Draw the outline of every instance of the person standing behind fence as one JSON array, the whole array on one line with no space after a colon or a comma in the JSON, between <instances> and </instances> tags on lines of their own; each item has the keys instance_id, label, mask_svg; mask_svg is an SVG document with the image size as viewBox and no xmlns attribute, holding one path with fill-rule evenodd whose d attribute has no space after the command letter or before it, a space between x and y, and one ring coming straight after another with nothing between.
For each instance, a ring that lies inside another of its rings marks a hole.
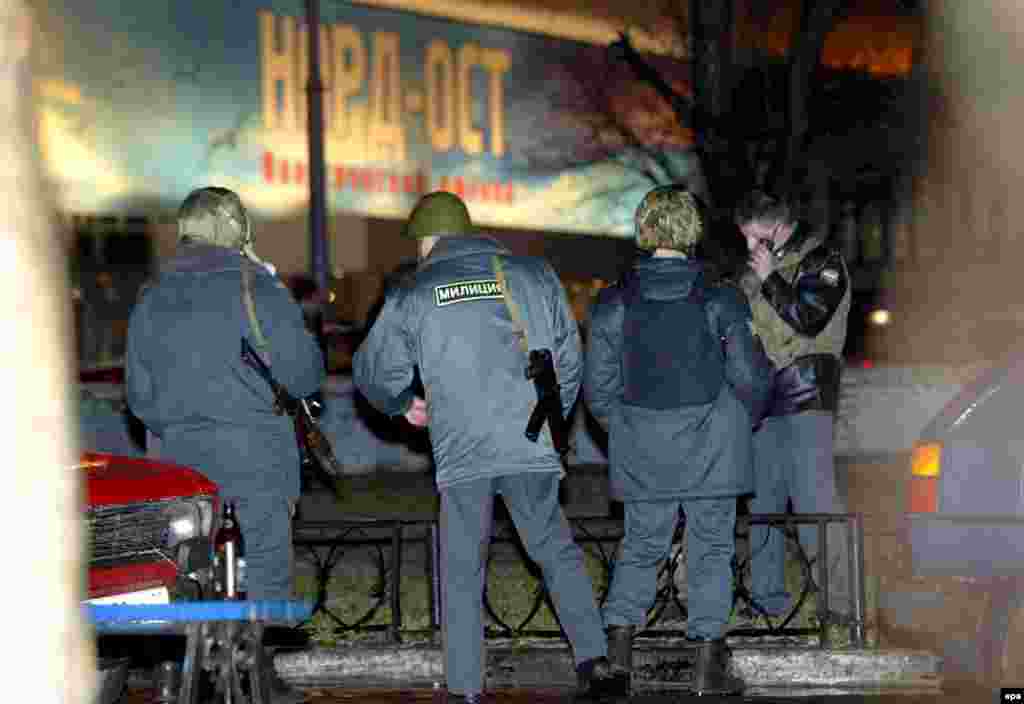
<instances>
[{"instance_id":1,"label":"person standing behind fence","mask_svg":"<svg viewBox=\"0 0 1024 704\"><path fill-rule=\"evenodd\" d=\"M195 190L183 201L178 214L178 246L174 256L162 266L160 275L144 289L130 316L126 360L126 395L129 408L159 438L161 457L200 470L220 486L223 498L235 500L246 543L248 595L252 599L289 599L292 593L292 550L291 513L300 491L299 454L291 418L274 413L274 396L265 381L241 360L241 340L244 335L256 346L252 328L258 324L265 334L266 350L275 376L294 396L305 397L319 390L325 376L322 353L304 323L301 310L281 281L255 255L247 214L237 194L225 188L209 187Z\"/></svg>"},{"instance_id":2,"label":"person standing behind fence","mask_svg":"<svg viewBox=\"0 0 1024 704\"><path fill-rule=\"evenodd\" d=\"M700 694L726 694L742 690L742 682L728 675L724 634L732 603L732 561L737 497L752 490L751 428L760 415L771 378L771 367L750 323L750 311L741 291L730 285L709 285L702 263L693 257L704 230L704 215L697 199L681 186L659 186L646 195L636 211L636 246L651 254L639 259L621 283L602 291L594 308L585 369L584 396L591 412L609 434L609 457L612 492L625 503L625 532L604 610L612 665L619 670L631 671L631 639L655 600L658 564L668 556L680 508L686 513L688 604L687 634L697 649L694 689Z\"/></svg>"},{"instance_id":3,"label":"person standing behind fence","mask_svg":"<svg viewBox=\"0 0 1024 704\"><path fill-rule=\"evenodd\" d=\"M441 506L441 562L445 668L450 701L480 702L484 683L482 600L495 494L500 493L531 558L539 564L560 621L571 644L581 688L600 695L611 676L602 624L592 585L583 568L583 558L557 500L562 467L547 431L533 443L523 435L537 398L533 383L524 375L528 359L522 340L530 349L550 348L560 384L561 411L568 413L577 397L582 370L580 339L560 281L548 263L538 258L513 256L496 241L475 233L465 204L451 193L437 192L425 195L413 209L405 233L419 240L422 260L415 274L392 291L353 361L353 382L373 406L389 416L403 416L414 425L429 428ZM412 384L417 367L426 398L417 397Z\"/></svg>"},{"instance_id":4,"label":"person standing behind fence","mask_svg":"<svg viewBox=\"0 0 1024 704\"><path fill-rule=\"evenodd\" d=\"M754 513L782 513L789 497L797 513L843 513L846 509L837 489L833 451L833 422L838 403L841 363L851 299L848 270L840 252L823 244L806 225L796 218L790 203L762 192L751 192L735 206L734 220L746 239L750 255L750 270L743 279L756 329L777 369L766 419L754 437L756 490L749 509ZM757 608L772 616L784 615L792 604L785 583L785 546L781 530L755 524L751 529L751 592ZM830 584L818 586L829 591L833 622L848 620L850 592L846 540L830 540ZM800 528L800 543L812 562L817 556L817 535L814 526ZM828 531L846 537L837 525Z\"/></svg>"}]
</instances>

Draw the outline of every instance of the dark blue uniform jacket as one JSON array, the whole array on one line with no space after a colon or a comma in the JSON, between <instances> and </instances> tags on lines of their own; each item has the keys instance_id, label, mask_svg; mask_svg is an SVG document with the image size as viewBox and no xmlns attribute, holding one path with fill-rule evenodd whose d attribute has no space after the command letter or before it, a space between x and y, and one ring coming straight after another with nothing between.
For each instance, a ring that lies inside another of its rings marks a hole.
<instances>
[{"instance_id":1,"label":"dark blue uniform jacket","mask_svg":"<svg viewBox=\"0 0 1024 704\"><path fill-rule=\"evenodd\" d=\"M220 485L225 496L297 498L299 491L298 452L290 418L273 413L273 396L266 382L240 360L240 340L244 333L253 341L241 294L241 254L225 248L194 244L180 246L175 256L165 264L157 280L143 292L130 317L126 362L127 400L132 411L162 440L161 457L198 469ZM318 391L325 376L322 354L304 323L301 310L281 281L257 265L251 265L253 298L258 319L269 344L271 368L277 379L298 397Z\"/></svg>"},{"instance_id":2,"label":"dark blue uniform jacket","mask_svg":"<svg viewBox=\"0 0 1024 704\"><path fill-rule=\"evenodd\" d=\"M546 428L536 443L524 438L526 425L537 398L533 383L524 376L527 358L518 342L503 291L498 284L493 261L500 256L514 302L518 305L530 348L551 348L561 391L563 413L567 415L577 397L582 375L582 357L578 326L570 310L563 287L552 267L542 259L512 255L493 239L483 237L443 237L421 263L412 280L392 290L368 336L353 357L353 381L375 408L390 416L404 413L411 403L414 366L418 365L428 404L430 439L437 470L436 481L439 489L467 481L528 472L561 472L561 465Z\"/></svg>"},{"instance_id":3,"label":"dark blue uniform jacket","mask_svg":"<svg viewBox=\"0 0 1024 704\"><path fill-rule=\"evenodd\" d=\"M609 460L613 496L625 501L642 501L721 497L752 492L751 428L761 415L770 388L771 366L751 328L749 307L741 291L730 286L707 287L699 263L683 258L647 258L638 262L624 282L602 291L593 310L585 370L584 393L588 408L609 433Z\"/></svg>"}]
</instances>

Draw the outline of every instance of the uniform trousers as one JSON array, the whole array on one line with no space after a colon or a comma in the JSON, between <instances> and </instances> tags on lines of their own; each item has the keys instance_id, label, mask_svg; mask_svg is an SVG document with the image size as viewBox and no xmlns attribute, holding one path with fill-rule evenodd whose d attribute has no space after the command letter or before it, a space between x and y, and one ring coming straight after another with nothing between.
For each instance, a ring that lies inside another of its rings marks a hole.
<instances>
[{"instance_id":1,"label":"uniform trousers","mask_svg":"<svg viewBox=\"0 0 1024 704\"><path fill-rule=\"evenodd\" d=\"M559 473L526 473L469 481L441 490L441 569L445 667L448 691L459 694L477 694L483 691L484 662L482 597L486 574L486 557L492 529L494 495L501 495L530 557L540 566L559 621L571 645L576 663L607 655L607 645L592 583L584 570L582 551L573 539L571 530L558 502Z\"/></svg>"},{"instance_id":2,"label":"uniform trousers","mask_svg":"<svg viewBox=\"0 0 1024 704\"><path fill-rule=\"evenodd\" d=\"M732 603L732 578L731 563L735 550L736 497L640 502L627 501L624 505L625 531L608 596L603 611L608 626L645 626L648 609L653 605L656 595L658 566L668 555L681 506L685 512L687 560L686 573L688 596L687 636L691 638L716 639L724 634Z\"/></svg>"},{"instance_id":3,"label":"uniform trousers","mask_svg":"<svg viewBox=\"0 0 1024 704\"><path fill-rule=\"evenodd\" d=\"M751 513L785 513L787 498L791 498L794 513L845 513L845 504L837 489L834 459L833 414L820 411L807 411L802 413L768 417L753 437L755 480L755 495L749 505ZM771 615L782 615L791 605L791 596L785 585L786 544L781 526L752 525L750 534L751 554L751 593L757 605ZM836 523L828 527L829 583L830 609L849 614L850 604L847 533L844 524ZM818 552L817 526L799 527L800 544L810 560L816 561ZM817 580L817 568L811 575Z\"/></svg>"},{"instance_id":4,"label":"uniform trousers","mask_svg":"<svg viewBox=\"0 0 1024 704\"><path fill-rule=\"evenodd\" d=\"M245 545L247 598L253 600L291 600L293 589L292 507L288 500L280 496L258 496L235 498L237 516Z\"/></svg>"}]
</instances>

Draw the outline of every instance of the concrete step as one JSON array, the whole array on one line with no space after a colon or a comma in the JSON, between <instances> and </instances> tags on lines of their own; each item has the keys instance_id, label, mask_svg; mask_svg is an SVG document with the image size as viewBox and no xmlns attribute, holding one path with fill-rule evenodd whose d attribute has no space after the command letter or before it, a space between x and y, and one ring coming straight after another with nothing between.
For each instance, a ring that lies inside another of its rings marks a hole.
<instances>
[{"instance_id":1,"label":"concrete step","mask_svg":"<svg viewBox=\"0 0 1024 704\"><path fill-rule=\"evenodd\" d=\"M925 652L906 650L828 650L777 645L758 647L734 647L732 668L748 685L748 694L837 693L913 693L936 694L941 691L940 658ZM432 641L398 645L364 644L277 654L274 664L284 680L299 688L370 688L443 687L444 677L442 650ZM569 648L561 641L521 640L488 642L486 682L487 689L554 687L572 688L576 680ZM638 691L687 690L691 681L692 652L683 641L667 641L638 645L634 653L634 688Z\"/></svg>"}]
</instances>

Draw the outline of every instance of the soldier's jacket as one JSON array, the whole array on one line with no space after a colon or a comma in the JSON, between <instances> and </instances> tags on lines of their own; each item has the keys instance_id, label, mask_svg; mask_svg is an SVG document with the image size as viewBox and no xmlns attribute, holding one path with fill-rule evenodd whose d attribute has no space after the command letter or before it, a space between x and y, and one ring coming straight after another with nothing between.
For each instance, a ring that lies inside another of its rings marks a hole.
<instances>
[{"instance_id":1,"label":"soldier's jacket","mask_svg":"<svg viewBox=\"0 0 1024 704\"><path fill-rule=\"evenodd\" d=\"M749 308L741 292L732 286L707 286L699 262L677 258L650 258L637 263L625 283L601 291L593 312L586 358L584 393L589 410L609 433L610 476L613 496L626 502L733 496L752 491L751 425L759 420L770 389L772 368L759 342L752 333Z\"/></svg>"},{"instance_id":2,"label":"soldier's jacket","mask_svg":"<svg viewBox=\"0 0 1024 704\"><path fill-rule=\"evenodd\" d=\"M777 255L779 259L776 269L762 284L750 270L743 278L742 285L750 303L754 326L776 368L783 369L800 357L817 354L826 354L841 359L847 328L847 320L851 303L851 292L848 271L840 253L809 234L809 230L801 225Z\"/></svg>"},{"instance_id":3,"label":"soldier's jacket","mask_svg":"<svg viewBox=\"0 0 1024 704\"><path fill-rule=\"evenodd\" d=\"M241 336L250 334L249 321L241 298L243 258L237 251L207 244L180 244L174 257L166 262L157 280L143 292L130 317L125 364L127 401L130 408L161 440L162 457L200 470L219 484L225 497L297 498L299 493L299 455L290 418L274 414L274 398L269 386L240 357ZM252 266L252 291L257 317L267 338L272 369L279 381L298 397L318 391L325 377L322 353L304 323L301 310L281 281L259 266Z\"/></svg>"},{"instance_id":4,"label":"soldier's jacket","mask_svg":"<svg viewBox=\"0 0 1024 704\"><path fill-rule=\"evenodd\" d=\"M527 358L517 339L509 310L494 268L494 257L499 257L532 349L551 348L561 391L563 411L567 416L577 397L582 374L582 355L578 328L557 275L547 262L539 258L514 256L490 237L443 237L413 275L392 290L372 328L353 358L353 382L376 409L390 416L405 413L413 397L414 367L418 367L428 404L429 430L439 489L471 480L527 472L562 472L560 460L545 430L535 444L523 436L527 422L537 400L533 382L524 377Z\"/></svg>"}]
</instances>

